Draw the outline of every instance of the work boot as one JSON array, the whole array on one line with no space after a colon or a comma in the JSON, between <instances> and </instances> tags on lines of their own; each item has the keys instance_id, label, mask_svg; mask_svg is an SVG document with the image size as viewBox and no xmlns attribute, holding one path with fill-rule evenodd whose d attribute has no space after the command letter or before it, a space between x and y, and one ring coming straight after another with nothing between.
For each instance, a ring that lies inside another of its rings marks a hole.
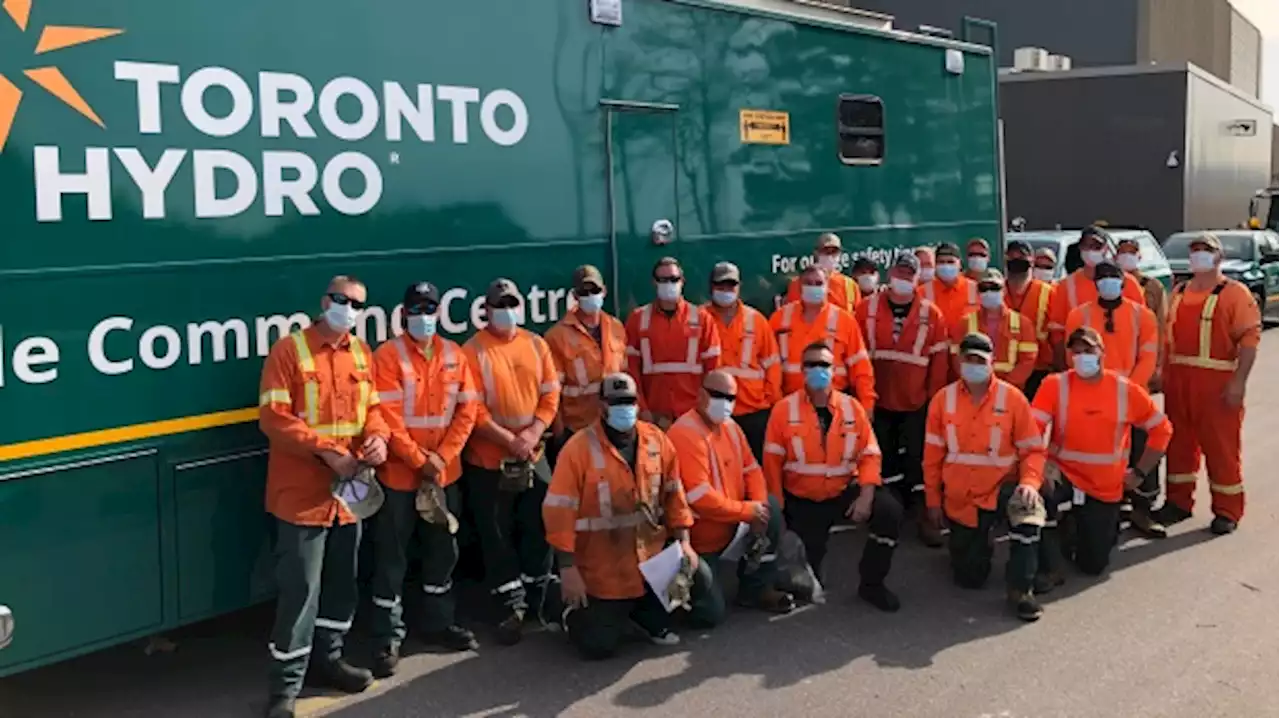
<instances>
[{"instance_id":1,"label":"work boot","mask_svg":"<svg viewBox=\"0 0 1280 718\"><path fill-rule=\"evenodd\" d=\"M1065 578L1057 572L1050 571L1036 574L1033 581L1033 592L1040 595L1048 593L1065 583Z\"/></svg>"},{"instance_id":2,"label":"work boot","mask_svg":"<svg viewBox=\"0 0 1280 718\"><path fill-rule=\"evenodd\" d=\"M1210 525L1210 531L1216 535L1226 535L1235 532L1238 526L1237 522L1222 516L1215 516Z\"/></svg>"},{"instance_id":3,"label":"work boot","mask_svg":"<svg viewBox=\"0 0 1280 718\"><path fill-rule=\"evenodd\" d=\"M398 647L394 645L378 650L375 654L371 671L376 678L388 678L395 674L400 658Z\"/></svg>"},{"instance_id":4,"label":"work boot","mask_svg":"<svg viewBox=\"0 0 1280 718\"><path fill-rule=\"evenodd\" d=\"M1158 522L1166 527L1169 527L1186 520L1192 517L1192 512L1178 506L1167 500L1158 511L1156 511L1153 518Z\"/></svg>"},{"instance_id":5,"label":"work boot","mask_svg":"<svg viewBox=\"0 0 1280 718\"><path fill-rule=\"evenodd\" d=\"M873 585L867 584L861 584L858 590L859 597L879 609L886 612L897 612L900 607L900 602L897 596L882 584Z\"/></svg>"},{"instance_id":6,"label":"work boot","mask_svg":"<svg viewBox=\"0 0 1280 718\"><path fill-rule=\"evenodd\" d=\"M1141 509L1135 509L1130 516L1130 524L1133 529L1146 536L1152 538L1167 538L1168 534L1166 527L1152 516L1147 510Z\"/></svg>"},{"instance_id":7,"label":"work boot","mask_svg":"<svg viewBox=\"0 0 1280 718\"><path fill-rule=\"evenodd\" d=\"M753 600L741 601L742 606L779 614L788 614L796 608L796 601L791 594L772 587L762 590L760 595Z\"/></svg>"},{"instance_id":8,"label":"work boot","mask_svg":"<svg viewBox=\"0 0 1280 718\"><path fill-rule=\"evenodd\" d=\"M503 645L510 646L518 644L522 640L523 632L524 614L520 611L513 611L509 616L499 623L496 629L496 637L498 642Z\"/></svg>"},{"instance_id":9,"label":"work boot","mask_svg":"<svg viewBox=\"0 0 1280 718\"><path fill-rule=\"evenodd\" d=\"M1043 615L1043 610L1031 591L1022 592L1016 589L1007 589L1007 601L1014 610L1019 619L1028 622L1036 621Z\"/></svg>"},{"instance_id":10,"label":"work boot","mask_svg":"<svg viewBox=\"0 0 1280 718\"><path fill-rule=\"evenodd\" d=\"M295 718L295 699L289 697L277 696L271 698L268 702L264 714L266 718Z\"/></svg>"},{"instance_id":11,"label":"work boot","mask_svg":"<svg viewBox=\"0 0 1280 718\"><path fill-rule=\"evenodd\" d=\"M323 660L312 664L311 669L307 675L307 683L317 687L331 688L346 693L353 694L362 692L371 686L374 680L371 671L351 666L343 658L330 661Z\"/></svg>"},{"instance_id":12,"label":"work boot","mask_svg":"<svg viewBox=\"0 0 1280 718\"><path fill-rule=\"evenodd\" d=\"M478 644L473 633L466 629L456 625L452 625L442 630L430 632L423 636L424 642L456 652L470 651L478 649Z\"/></svg>"},{"instance_id":13,"label":"work boot","mask_svg":"<svg viewBox=\"0 0 1280 718\"><path fill-rule=\"evenodd\" d=\"M917 522L919 538L924 545L931 548L938 548L943 546L943 540L940 528L932 523L927 517L927 512L921 512Z\"/></svg>"}]
</instances>

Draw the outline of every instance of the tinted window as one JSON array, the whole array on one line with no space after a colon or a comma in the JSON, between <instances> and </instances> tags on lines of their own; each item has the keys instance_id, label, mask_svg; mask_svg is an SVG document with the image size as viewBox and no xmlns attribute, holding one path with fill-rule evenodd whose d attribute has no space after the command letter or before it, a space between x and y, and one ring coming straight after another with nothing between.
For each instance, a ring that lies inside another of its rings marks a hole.
<instances>
[{"instance_id":1,"label":"tinted window","mask_svg":"<svg viewBox=\"0 0 1280 718\"><path fill-rule=\"evenodd\" d=\"M1140 262L1144 264L1159 264L1163 262L1164 258L1153 236L1148 233L1141 233L1138 237L1140 252Z\"/></svg>"},{"instance_id":2,"label":"tinted window","mask_svg":"<svg viewBox=\"0 0 1280 718\"><path fill-rule=\"evenodd\" d=\"M885 154L884 119L884 110L883 103L878 97L867 95L841 95L838 104L838 150L841 161L847 164L878 164L882 162Z\"/></svg>"},{"instance_id":3,"label":"tinted window","mask_svg":"<svg viewBox=\"0 0 1280 718\"><path fill-rule=\"evenodd\" d=\"M1253 233L1218 233L1217 235L1223 247L1224 259L1252 260L1255 258ZM1163 246L1164 254L1171 259L1188 259L1192 241L1203 236L1200 232L1177 233L1169 237Z\"/></svg>"}]
</instances>

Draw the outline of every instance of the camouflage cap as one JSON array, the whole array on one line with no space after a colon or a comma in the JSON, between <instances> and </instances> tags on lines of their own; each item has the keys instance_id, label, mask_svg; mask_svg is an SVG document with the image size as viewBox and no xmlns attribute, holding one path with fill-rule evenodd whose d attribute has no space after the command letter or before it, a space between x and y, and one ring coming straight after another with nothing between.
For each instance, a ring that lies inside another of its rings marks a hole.
<instances>
[{"instance_id":1,"label":"camouflage cap","mask_svg":"<svg viewBox=\"0 0 1280 718\"><path fill-rule=\"evenodd\" d=\"M1028 526L1044 527L1047 516L1045 505L1039 493L1033 493L1031 499L1023 499L1019 493L1015 492L1007 504L1007 515L1011 527Z\"/></svg>"},{"instance_id":2,"label":"camouflage cap","mask_svg":"<svg viewBox=\"0 0 1280 718\"><path fill-rule=\"evenodd\" d=\"M601 397L608 402L624 399L636 399L638 395L637 385L632 377L626 373L619 372L607 375L602 379L601 388Z\"/></svg>"}]
</instances>

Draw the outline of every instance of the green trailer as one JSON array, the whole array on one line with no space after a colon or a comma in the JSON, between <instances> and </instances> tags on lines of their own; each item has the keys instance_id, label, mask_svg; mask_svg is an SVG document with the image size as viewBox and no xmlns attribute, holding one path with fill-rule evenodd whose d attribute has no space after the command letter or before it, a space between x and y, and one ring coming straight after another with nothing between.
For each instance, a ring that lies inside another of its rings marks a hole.
<instances>
[{"instance_id":1,"label":"green trailer","mask_svg":"<svg viewBox=\"0 0 1280 718\"><path fill-rule=\"evenodd\" d=\"M272 596L269 524L263 511L265 443L255 424L258 370L273 340L308 321L328 277L345 272L367 279L372 305L359 332L374 344L400 332L397 299L406 283L427 278L443 286L444 331L461 339L482 321L478 305L484 285L497 274L512 277L525 293L524 322L541 331L566 312L571 268L589 262L605 269L619 313L649 299L652 262L669 253L685 262L692 299L706 294L702 279L716 260L735 260L743 269L747 300L768 307L823 230L839 232L851 250L887 262L895 249L984 235L1000 247L1002 205L993 59L987 46L900 32L875 16L774 0L674 0L363 3L230 0L222 3L5 0L0 20L0 272L7 299L0 318L0 599L0 628L13 625L12 642L0 652L2 676L244 607Z\"/></svg>"}]
</instances>

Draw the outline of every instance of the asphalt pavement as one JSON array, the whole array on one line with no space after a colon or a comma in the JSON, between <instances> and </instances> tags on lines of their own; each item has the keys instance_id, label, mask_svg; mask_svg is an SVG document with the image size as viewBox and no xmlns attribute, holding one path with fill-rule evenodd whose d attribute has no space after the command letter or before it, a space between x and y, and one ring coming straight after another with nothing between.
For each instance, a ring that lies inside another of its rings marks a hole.
<instances>
[{"instance_id":1,"label":"asphalt pavement","mask_svg":"<svg viewBox=\"0 0 1280 718\"><path fill-rule=\"evenodd\" d=\"M715 632L682 632L683 644L669 649L632 643L613 661L582 663L557 633L532 634L519 646L503 649L481 632L482 649L474 654L417 653L406 658L399 675L355 698L306 693L299 715L339 718L422 718L442 716L578 716L592 718L648 714L722 716L1021 718L1125 716L1184 718L1276 716L1278 706L1277 540L1278 332L1268 330L1249 386L1244 449L1248 505L1246 518L1235 536L1210 536L1207 489L1201 481L1196 515L1161 542L1125 535L1109 574L1097 580L1069 572L1067 584L1047 597L1044 617L1036 624L1022 624L1003 608L1000 552L987 590L964 591L950 584L945 552L923 548L908 529L889 580L904 602L899 614L882 614L856 600L856 564L864 536L859 532L836 534L829 557L829 601L783 618L739 610ZM247 718L260 714L264 699L269 606L183 629L173 635L178 650L147 655L138 643L0 680L0 718ZM368 654L357 636L352 652L357 663Z\"/></svg>"}]
</instances>

